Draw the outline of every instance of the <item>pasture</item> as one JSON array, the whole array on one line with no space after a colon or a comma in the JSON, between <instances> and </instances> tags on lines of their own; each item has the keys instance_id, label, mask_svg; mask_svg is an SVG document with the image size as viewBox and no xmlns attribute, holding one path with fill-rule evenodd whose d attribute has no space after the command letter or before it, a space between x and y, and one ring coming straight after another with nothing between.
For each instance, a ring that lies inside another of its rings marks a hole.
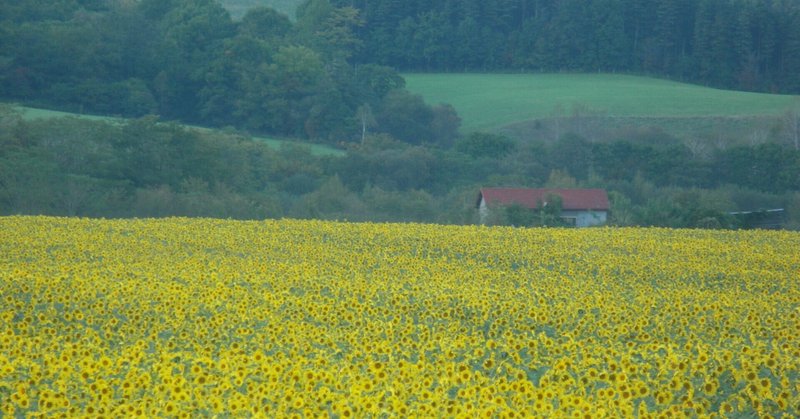
<instances>
[{"instance_id":1,"label":"pasture","mask_svg":"<svg viewBox=\"0 0 800 419\"><path fill-rule=\"evenodd\" d=\"M198 417L259 415L294 417L519 417L635 417L678 416L775 417L800 415L800 276L800 234L791 232L640 229L529 229L279 220L245 222L205 219L102 220L40 217L3 217L0 224L0 405L4 416Z\"/></svg>"},{"instance_id":2,"label":"pasture","mask_svg":"<svg viewBox=\"0 0 800 419\"><path fill-rule=\"evenodd\" d=\"M246 13L250 9L257 7L269 7L274 9L277 11L286 15L293 20L295 19L295 12L298 6L303 3L304 0L220 0L220 4L227 9L234 19L241 19Z\"/></svg>"},{"instance_id":3,"label":"pasture","mask_svg":"<svg viewBox=\"0 0 800 419\"><path fill-rule=\"evenodd\" d=\"M652 78L609 74L403 74L409 91L421 95L429 104L448 103L453 105L463 120L464 131L492 130L511 125L560 116L568 116L576 104L605 116L615 118L660 118L670 122L675 120L719 117L730 118L775 117L797 102L797 97L723 90Z\"/></svg>"},{"instance_id":4,"label":"pasture","mask_svg":"<svg viewBox=\"0 0 800 419\"><path fill-rule=\"evenodd\" d=\"M122 118L98 115L72 113L46 109L23 106L15 105L11 105L11 107L14 111L19 112L22 118L29 121L43 119L60 118L73 117L87 120L111 123L122 123L126 119Z\"/></svg>"},{"instance_id":5,"label":"pasture","mask_svg":"<svg viewBox=\"0 0 800 419\"><path fill-rule=\"evenodd\" d=\"M11 108L20 113L21 117L26 120L33 120L55 118L62 118L71 117L95 121L110 123L121 124L127 122L126 118L84 114L80 114L37 108L15 105ZM341 156L345 155L345 151L320 144L316 144L295 139L279 139L277 138L245 134L254 140L265 144L274 149L278 149L282 147L298 147L308 149L311 154L319 156ZM180 124L181 126L211 135L222 131L216 129L184 124Z\"/></svg>"}]
</instances>

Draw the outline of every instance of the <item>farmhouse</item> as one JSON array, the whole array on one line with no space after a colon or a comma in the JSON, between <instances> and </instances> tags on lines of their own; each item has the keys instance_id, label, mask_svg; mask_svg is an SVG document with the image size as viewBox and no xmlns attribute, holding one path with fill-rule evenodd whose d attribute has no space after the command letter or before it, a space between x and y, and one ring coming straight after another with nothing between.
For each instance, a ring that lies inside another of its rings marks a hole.
<instances>
[{"instance_id":1,"label":"farmhouse","mask_svg":"<svg viewBox=\"0 0 800 419\"><path fill-rule=\"evenodd\" d=\"M556 195L562 198L562 206L560 216L569 224L578 227L587 227L606 223L610 206L606 191L602 189L540 189L518 188L481 188L476 205L478 209L481 223L486 223L492 210L499 207L503 207L516 204L532 210L538 210L547 205L547 196Z\"/></svg>"}]
</instances>

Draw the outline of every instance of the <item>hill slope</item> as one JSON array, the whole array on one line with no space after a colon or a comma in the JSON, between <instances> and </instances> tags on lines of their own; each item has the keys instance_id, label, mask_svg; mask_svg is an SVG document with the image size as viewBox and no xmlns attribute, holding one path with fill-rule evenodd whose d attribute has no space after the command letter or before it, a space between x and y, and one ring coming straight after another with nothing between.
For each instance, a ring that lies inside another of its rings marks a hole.
<instances>
[{"instance_id":1,"label":"hill slope","mask_svg":"<svg viewBox=\"0 0 800 419\"><path fill-rule=\"evenodd\" d=\"M111 122L126 122L126 118L113 117L83 114L79 114L36 108L14 105L11 107L20 113L23 119L29 120L38 119L74 117L89 120ZM306 143L301 140L285 139L279 139L268 137L251 136L254 140L262 142L273 148L278 148L284 145L299 145L305 147L309 147L311 153L318 156L323 156L327 155L336 156L341 156L345 154L342 150L319 144ZM181 124L186 127L206 132L213 132L215 129L203 127Z\"/></svg>"},{"instance_id":2,"label":"hill slope","mask_svg":"<svg viewBox=\"0 0 800 419\"><path fill-rule=\"evenodd\" d=\"M662 118L774 116L780 114L796 100L797 96L764 94L722 90L644 77L604 74L403 74L409 91L423 96L427 103L451 103L464 121L464 130L491 130L514 124L570 113L576 104L612 117Z\"/></svg>"}]
</instances>

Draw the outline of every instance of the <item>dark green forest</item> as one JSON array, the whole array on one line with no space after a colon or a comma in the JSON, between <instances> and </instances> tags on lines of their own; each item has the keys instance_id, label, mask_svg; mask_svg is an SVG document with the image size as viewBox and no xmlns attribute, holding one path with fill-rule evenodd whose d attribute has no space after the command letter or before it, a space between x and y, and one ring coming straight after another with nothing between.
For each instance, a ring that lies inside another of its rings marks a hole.
<instances>
[{"instance_id":1,"label":"dark green forest","mask_svg":"<svg viewBox=\"0 0 800 419\"><path fill-rule=\"evenodd\" d=\"M13 101L74 112L135 117L152 114L161 118L217 127L232 126L253 132L335 143L360 140L359 117L376 121L393 136L419 142L451 141L457 133L456 116L451 107L426 105L403 90L404 80L390 67L371 64L354 66L350 62L356 40L352 30L359 20L354 9L328 7L301 14L296 24L268 7L250 10L241 20L235 22L221 5L211 0L146 0L137 2L88 0L4 2L0 6L0 96Z\"/></svg>"},{"instance_id":2,"label":"dark green forest","mask_svg":"<svg viewBox=\"0 0 800 419\"><path fill-rule=\"evenodd\" d=\"M698 149L660 129L641 127L589 139L565 116L558 141L533 138L522 142L494 133L460 132L460 118L449 104L429 104L407 91L397 70L490 71L544 70L645 72L721 85L785 92L795 91L798 50L792 53L797 8L790 2L746 2L766 24L747 23L755 34L771 24L775 34L755 37L750 48L758 51L753 85L741 85L739 56L707 61L712 66L730 66L728 73L713 67L704 79L697 42L700 12L674 15L670 25L692 19L687 33L658 28L669 3L708 11L721 28L746 18L719 15L740 2L724 1L643 2L605 1L368 2L309 1L299 8L295 22L269 8L253 8L236 21L214 0L73 0L0 2L0 96L4 101L75 112L129 117L126 121L95 122L77 118L27 120L10 106L0 107L0 214L45 214L104 217L201 216L244 218L284 217L452 223L474 223L477 189L486 186L604 187L611 192L613 224L682 227L743 227L727 212L787 208L787 227L800 228L800 152L795 145L772 140L783 127L776 125L763 141L738 145L721 142ZM609 13L619 4L637 6L620 14L601 14L621 28L619 54L607 59L583 49L590 38L599 43L589 14L564 27L571 14L601 6ZM329 144L347 151L344 156L315 156L300 142L275 149L250 137L257 133ZM714 40L724 46L740 37L715 32ZM185 127L183 123L223 128L208 132ZM685 44L665 46L667 33ZM480 28L476 33L454 29L455 25ZM520 43L524 31L530 31L532 44ZM577 42L578 50L556 42ZM448 27L447 39L436 35ZM568 30L581 32L583 42Z\"/></svg>"},{"instance_id":3,"label":"dark green forest","mask_svg":"<svg viewBox=\"0 0 800 419\"><path fill-rule=\"evenodd\" d=\"M440 2L309 0L298 8L296 23L269 8L251 9L243 18L234 21L225 8L213 0L185 1L33 0L0 3L0 96L9 100L77 112L130 116L154 114L166 119L337 143L358 140L362 123L370 120L391 135L421 142L453 141L452 108L421 105L417 99L402 93L403 81L396 71L523 71L622 72L654 75L727 88L787 93L800 91L800 2L738 0L532 0L444 1Z\"/></svg>"},{"instance_id":4,"label":"dark green forest","mask_svg":"<svg viewBox=\"0 0 800 419\"><path fill-rule=\"evenodd\" d=\"M357 32L362 45L356 56L356 60L391 66L406 71L446 72L487 71L517 72L521 71L620 72L653 75L719 87L772 92L800 93L800 6L800 2L789 0L460 0L433 1L373 0L332 0L333 5L357 7L364 22Z\"/></svg>"}]
</instances>

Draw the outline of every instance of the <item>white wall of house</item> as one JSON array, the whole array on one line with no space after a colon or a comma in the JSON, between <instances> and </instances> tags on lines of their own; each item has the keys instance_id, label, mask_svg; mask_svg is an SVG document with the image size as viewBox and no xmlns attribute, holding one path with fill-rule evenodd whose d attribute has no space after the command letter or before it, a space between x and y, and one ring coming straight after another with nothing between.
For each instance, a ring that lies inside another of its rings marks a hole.
<instances>
[{"instance_id":1,"label":"white wall of house","mask_svg":"<svg viewBox=\"0 0 800 419\"><path fill-rule=\"evenodd\" d=\"M481 197L481 198L478 210L479 212L479 219L481 224L486 224L488 221L489 213L490 211L487 205L485 200Z\"/></svg>"},{"instance_id":2,"label":"white wall of house","mask_svg":"<svg viewBox=\"0 0 800 419\"><path fill-rule=\"evenodd\" d=\"M565 210L561 212L561 217L567 220L568 222L576 227L587 227L606 224L608 215L607 211L569 211ZM479 218L481 224L485 224L488 222L491 210L487 205L485 200L481 198L478 208Z\"/></svg>"}]
</instances>

